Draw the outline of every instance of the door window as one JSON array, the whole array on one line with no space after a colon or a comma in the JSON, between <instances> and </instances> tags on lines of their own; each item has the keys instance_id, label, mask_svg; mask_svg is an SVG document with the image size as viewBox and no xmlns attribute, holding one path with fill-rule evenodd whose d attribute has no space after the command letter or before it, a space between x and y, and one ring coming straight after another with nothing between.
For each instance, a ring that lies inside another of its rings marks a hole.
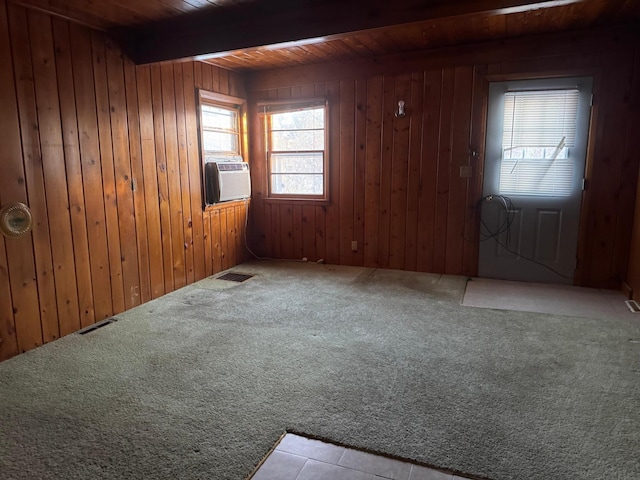
<instances>
[{"instance_id":1,"label":"door window","mask_svg":"<svg viewBox=\"0 0 640 480\"><path fill-rule=\"evenodd\" d=\"M575 89L563 89L561 90L535 90L506 92L504 100L502 147L502 155L500 169L499 192L503 195L525 195L559 197L572 195L574 172L574 160L568 152L575 144L579 91Z\"/></svg>"}]
</instances>

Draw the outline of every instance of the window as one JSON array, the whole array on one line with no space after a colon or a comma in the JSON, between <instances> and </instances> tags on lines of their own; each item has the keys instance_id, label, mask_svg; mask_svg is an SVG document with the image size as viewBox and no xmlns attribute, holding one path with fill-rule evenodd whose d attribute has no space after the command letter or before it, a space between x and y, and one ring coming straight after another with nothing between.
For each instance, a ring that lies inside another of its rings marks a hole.
<instances>
[{"instance_id":1,"label":"window","mask_svg":"<svg viewBox=\"0 0 640 480\"><path fill-rule=\"evenodd\" d=\"M200 142L203 173L203 190L204 206L216 204L216 163L230 161L239 162L243 161L242 155L246 148L244 129L245 116L244 111L244 100L236 97L199 90L200 136Z\"/></svg>"},{"instance_id":2,"label":"window","mask_svg":"<svg viewBox=\"0 0 640 480\"><path fill-rule=\"evenodd\" d=\"M240 149L239 110L236 108L219 106L203 103L201 109L203 148L205 156L226 155L240 155Z\"/></svg>"},{"instance_id":3,"label":"window","mask_svg":"<svg viewBox=\"0 0 640 480\"><path fill-rule=\"evenodd\" d=\"M327 109L325 100L308 101L292 104L271 104L262 106L264 114L268 173L268 189L270 198L283 198L303 200L326 200L328 196L327 180L328 166L326 151L326 125Z\"/></svg>"},{"instance_id":4,"label":"window","mask_svg":"<svg viewBox=\"0 0 640 480\"><path fill-rule=\"evenodd\" d=\"M579 92L576 88L564 90L539 90L506 92L503 117L502 159L500 171L500 193L509 195L556 196L567 196L571 194L574 171L574 162L568 150L575 146Z\"/></svg>"}]
</instances>

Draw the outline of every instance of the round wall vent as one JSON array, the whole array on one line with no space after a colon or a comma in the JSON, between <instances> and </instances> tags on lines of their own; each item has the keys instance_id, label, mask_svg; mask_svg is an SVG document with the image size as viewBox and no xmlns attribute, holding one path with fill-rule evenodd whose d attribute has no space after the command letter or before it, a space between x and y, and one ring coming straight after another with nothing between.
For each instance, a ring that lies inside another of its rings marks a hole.
<instances>
[{"instance_id":1,"label":"round wall vent","mask_svg":"<svg viewBox=\"0 0 640 480\"><path fill-rule=\"evenodd\" d=\"M0 232L7 237L19 237L26 234L31 230L32 224L32 216L28 207L22 203L16 202L5 206L0 209Z\"/></svg>"}]
</instances>

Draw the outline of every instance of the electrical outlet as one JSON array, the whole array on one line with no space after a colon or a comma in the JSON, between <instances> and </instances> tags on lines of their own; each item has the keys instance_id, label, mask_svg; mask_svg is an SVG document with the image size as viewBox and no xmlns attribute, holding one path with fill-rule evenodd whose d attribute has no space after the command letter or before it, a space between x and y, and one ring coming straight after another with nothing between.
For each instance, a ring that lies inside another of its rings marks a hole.
<instances>
[{"instance_id":1,"label":"electrical outlet","mask_svg":"<svg viewBox=\"0 0 640 480\"><path fill-rule=\"evenodd\" d=\"M353 252L357 252L358 248L357 241L353 240L351 243L351 248Z\"/></svg>"},{"instance_id":2,"label":"electrical outlet","mask_svg":"<svg viewBox=\"0 0 640 480\"><path fill-rule=\"evenodd\" d=\"M470 178L472 175L472 168L469 164L465 166L460 166L460 175L459 173L460 178Z\"/></svg>"}]
</instances>

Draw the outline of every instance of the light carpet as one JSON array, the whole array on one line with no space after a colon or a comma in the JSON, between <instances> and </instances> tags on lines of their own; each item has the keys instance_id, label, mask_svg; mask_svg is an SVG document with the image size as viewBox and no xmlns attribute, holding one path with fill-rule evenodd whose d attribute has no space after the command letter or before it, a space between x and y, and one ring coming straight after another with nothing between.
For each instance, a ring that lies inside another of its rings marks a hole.
<instances>
[{"instance_id":1,"label":"light carpet","mask_svg":"<svg viewBox=\"0 0 640 480\"><path fill-rule=\"evenodd\" d=\"M220 288L219 280L206 280L120 315L117 322L83 336L74 334L0 364L0 478L5 479L244 479L286 429L451 470L499 480L516 479L640 479L640 323L634 319L588 318L470 308L460 305L467 278L372 269L255 261L232 270L257 274L255 278L231 288Z\"/></svg>"}]
</instances>

